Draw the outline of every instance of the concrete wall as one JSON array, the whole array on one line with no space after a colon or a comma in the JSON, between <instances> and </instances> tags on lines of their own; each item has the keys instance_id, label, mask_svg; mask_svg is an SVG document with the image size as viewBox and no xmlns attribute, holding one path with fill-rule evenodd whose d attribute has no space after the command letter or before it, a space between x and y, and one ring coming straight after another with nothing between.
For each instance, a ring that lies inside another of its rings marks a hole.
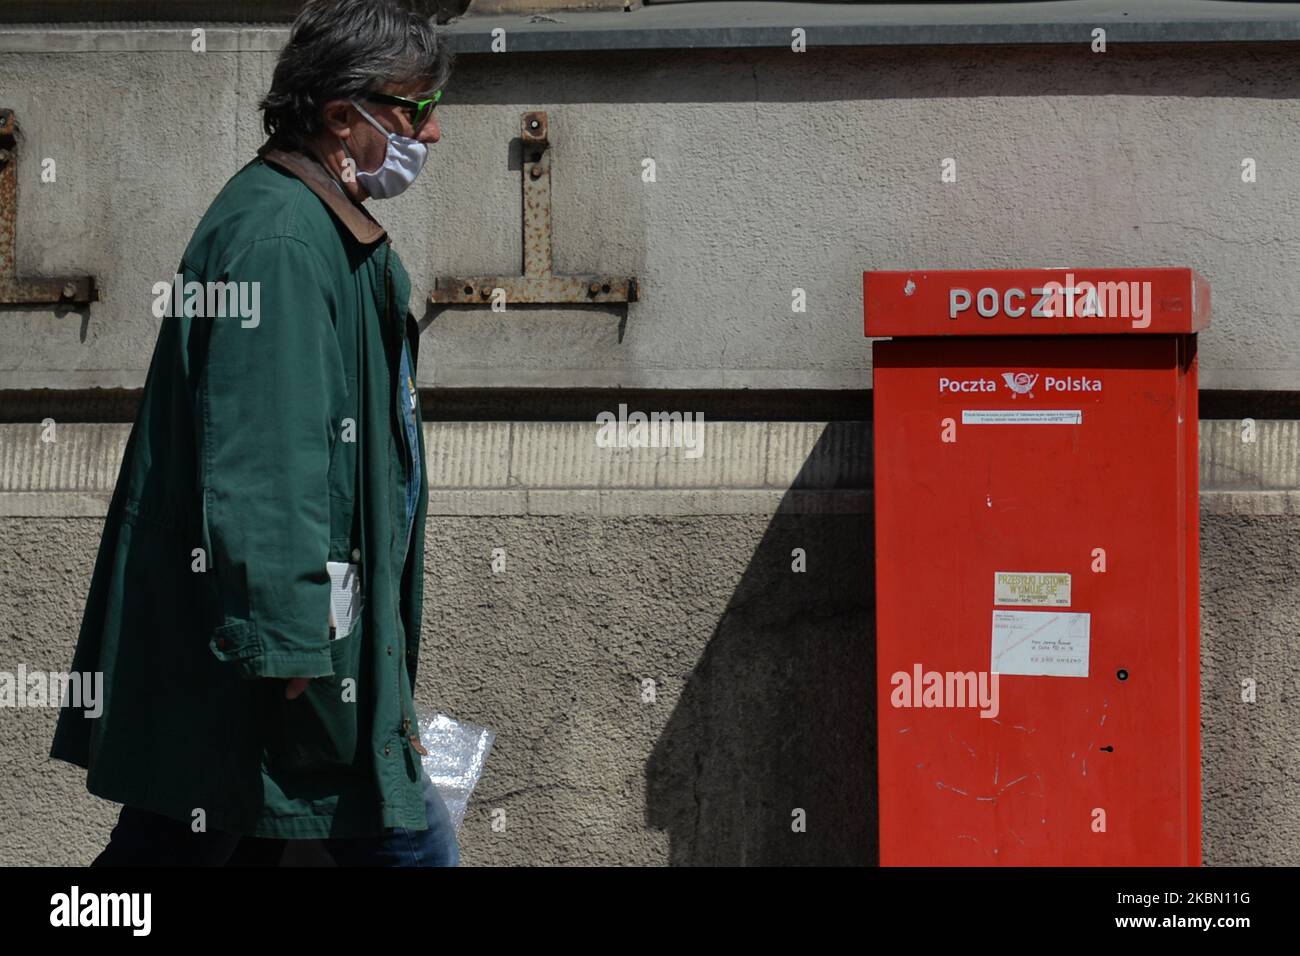
<instances>
[{"instance_id":1,"label":"concrete wall","mask_svg":"<svg viewBox=\"0 0 1300 956\"><path fill-rule=\"evenodd\" d=\"M423 651L417 699L500 735L460 835L465 864L853 864L875 860L874 575L870 432L866 423L731 422L708 425L713 464L698 470L675 449L620 449L618 467L592 442L592 423L440 423L426 426L431 488ZM1241 443L1238 422L1202 423L1202 705L1205 860L1212 864L1300 864L1300 806L1295 753L1300 716L1296 622L1300 620L1300 423L1260 422L1257 442ZM62 424L54 444L41 443L37 425L0 425L0 645L7 668L65 670L80 616L103 513L128 427ZM115 807L86 794L82 772L46 759L55 712L30 708L6 711L0 756L0 863L84 863L94 856L114 818ZM809 833L791 834L788 815L795 806L808 810ZM808 573L791 574L790 553L797 546L809 552ZM1257 701L1241 703L1240 681L1257 680ZM490 572L492 549L506 549L506 571ZM492 831L491 813L506 810L507 830ZM656 701L641 699L646 678L655 681Z\"/></svg>"},{"instance_id":2,"label":"concrete wall","mask_svg":"<svg viewBox=\"0 0 1300 956\"><path fill-rule=\"evenodd\" d=\"M676 51L464 56L439 112L444 134L427 171L407 195L377 207L413 277L417 312L428 325L422 386L647 386L665 388L861 388L869 384L869 347L862 334L861 273L865 268L1174 265L1201 270L1212 282L1216 324L1201 338L1202 387L1300 389L1300 336L1293 319L1300 292L1300 190L1294 158L1300 150L1300 55L1292 48L1220 46L1114 46L1105 56L1072 47ZM205 53L191 53L189 30L0 30L0 90L26 131L19 185L19 266L28 273L95 273L106 297L85 315L38 310L8 315L0 326L0 388L140 385L158 322L149 311L152 285L171 276L193 226L216 191L262 141L255 104L267 86L283 30L210 28ZM519 116L535 108L549 111L554 152L555 267L562 272L598 271L638 276L643 301L621 308L426 309L418 299L438 275L519 272L521 262ZM37 157L57 160L58 182L41 184ZM958 182L939 181L944 158L956 159ZM794 288L807 290L808 312L790 312ZM1258 183L1241 182L1244 158L1255 159ZM657 183L641 181L645 158L656 160Z\"/></svg>"}]
</instances>

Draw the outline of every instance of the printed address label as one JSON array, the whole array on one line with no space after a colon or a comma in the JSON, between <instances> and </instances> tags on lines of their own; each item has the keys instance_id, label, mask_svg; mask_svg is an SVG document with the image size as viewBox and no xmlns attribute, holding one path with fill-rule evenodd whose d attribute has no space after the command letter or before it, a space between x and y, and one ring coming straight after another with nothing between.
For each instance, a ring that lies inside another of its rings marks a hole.
<instances>
[{"instance_id":1,"label":"printed address label","mask_svg":"<svg viewBox=\"0 0 1300 956\"><path fill-rule=\"evenodd\" d=\"M1012 675L1076 677L1088 677L1089 666L1090 613L994 610L992 624L991 672Z\"/></svg>"}]
</instances>

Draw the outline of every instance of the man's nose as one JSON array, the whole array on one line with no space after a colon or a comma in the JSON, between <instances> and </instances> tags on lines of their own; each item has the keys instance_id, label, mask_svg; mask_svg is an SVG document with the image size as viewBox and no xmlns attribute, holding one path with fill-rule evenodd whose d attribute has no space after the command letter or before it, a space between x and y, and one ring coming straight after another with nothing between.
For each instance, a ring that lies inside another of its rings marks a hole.
<instances>
[{"instance_id":1,"label":"man's nose","mask_svg":"<svg viewBox=\"0 0 1300 956\"><path fill-rule=\"evenodd\" d=\"M437 143L440 139L440 130L436 114L430 116L428 120L420 132L418 140L423 143Z\"/></svg>"}]
</instances>

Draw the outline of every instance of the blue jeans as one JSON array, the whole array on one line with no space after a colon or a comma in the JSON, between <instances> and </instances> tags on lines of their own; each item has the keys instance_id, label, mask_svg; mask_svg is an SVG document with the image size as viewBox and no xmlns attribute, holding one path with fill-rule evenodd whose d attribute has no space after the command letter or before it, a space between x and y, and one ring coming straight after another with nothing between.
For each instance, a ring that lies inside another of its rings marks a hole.
<instances>
[{"instance_id":1,"label":"blue jeans","mask_svg":"<svg viewBox=\"0 0 1300 956\"><path fill-rule=\"evenodd\" d=\"M283 840L253 840L221 831L193 832L188 821L174 819L124 805L106 847L91 866L221 866L241 854L247 863L253 854L242 852L241 844L258 844L262 864L274 865L283 849ZM430 867L459 865L459 849L453 822L438 789L426 774L422 780L428 829L388 828L380 837L324 838L320 843L338 866Z\"/></svg>"}]
</instances>

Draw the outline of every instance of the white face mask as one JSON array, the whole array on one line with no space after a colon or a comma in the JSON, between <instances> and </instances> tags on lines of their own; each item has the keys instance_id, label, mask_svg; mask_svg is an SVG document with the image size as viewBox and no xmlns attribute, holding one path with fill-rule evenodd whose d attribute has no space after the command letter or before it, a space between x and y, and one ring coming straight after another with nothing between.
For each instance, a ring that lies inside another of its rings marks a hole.
<instances>
[{"instance_id":1,"label":"white face mask","mask_svg":"<svg viewBox=\"0 0 1300 956\"><path fill-rule=\"evenodd\" d=\"M415 139L388 131L354 100L350 102L373 125L385 135L388 140L384 162L377 170L369 172L356 168L356 179L374 199L385 199L398 195L411 185L425 164L428 154L427 146ZM348 157L353 158L345 140L341 140Z\"/></svg>"}]
</instances>

